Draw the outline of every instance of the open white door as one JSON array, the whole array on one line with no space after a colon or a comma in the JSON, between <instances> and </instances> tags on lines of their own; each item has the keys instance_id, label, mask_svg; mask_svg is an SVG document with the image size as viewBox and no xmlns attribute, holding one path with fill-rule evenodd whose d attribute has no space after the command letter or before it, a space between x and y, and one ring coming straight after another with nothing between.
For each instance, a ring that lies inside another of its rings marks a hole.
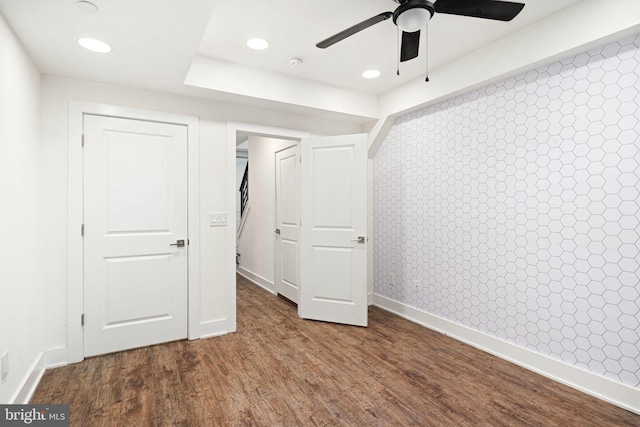
<instances>
[{"instance_id":1,"label":"open white door","mask_svg":"<svg viewBox=\"0 0 640 427\"><path fill-rule=\"evenodd\" d=\"M295 145L276 153L275 157L276 191L276 264L275 272L277 293L295 303L299 302L298 272L299 208L299 165L298 147Z\"/></svg>"},{"instance_id":2,"label":"open white door","mask_svg":"<svg viewBox=\"0 0 640 427\"><path fill-rule=\"evenodd\" d=\"M314 137L303 140L301 144L301 187L300 288L299 315L303 318L362 326L367 326L367 232L367 141L366 134L330 137Z\"/></svg>"}]
</instances>

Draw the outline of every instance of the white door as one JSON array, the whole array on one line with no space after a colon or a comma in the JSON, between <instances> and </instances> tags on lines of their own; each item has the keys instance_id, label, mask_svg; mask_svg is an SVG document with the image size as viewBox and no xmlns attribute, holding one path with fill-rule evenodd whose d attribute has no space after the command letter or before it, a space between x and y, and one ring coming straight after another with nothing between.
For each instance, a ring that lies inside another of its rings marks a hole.
<instances>
[{"instance_id":1,"label":"white door","mask_svg":"<svg viewBox=\"0 0 640 427\"><path fill-rule=\"evenodd\" d=\"M299 208L299 191L298 146L293 146L276 153L275 158L276 191L276 288L278 293L295 303L299 302L298 272Z\"/></svg>"},{"instance_id":2,"label":"white door","mask_svg":"<svg viewBox=\"0 0 640 427\"><path fill-rule=\"evenodd\" d=\"M299 315L304 318L363 326L367 326L367 287L366 283L367 263L367 139L365 134L324 137L304 139L301 144L301 177L300 292Z\"/></svg>"},{"instance_id":3,"label":"white door","mask_svg":"<svg viewBox=\"0 0 640 427\"><path fill-rule=\"evenodd\" d=\"M84 356L91 356L185 338L187 334L187 133L186 126L98 116L85 115L84 123ZM178 245L179 240L185 241L185 246Z\"/></svg>"}]
</instances>

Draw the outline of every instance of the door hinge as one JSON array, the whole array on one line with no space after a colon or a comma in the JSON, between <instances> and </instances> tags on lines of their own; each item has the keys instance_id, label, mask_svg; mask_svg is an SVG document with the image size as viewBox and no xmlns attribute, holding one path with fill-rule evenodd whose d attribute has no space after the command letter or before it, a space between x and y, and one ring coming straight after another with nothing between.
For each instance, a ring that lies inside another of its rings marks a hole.
<instances>
[{"instance_id":1,"label":"door hinge","mask_svg":"<svg viewBox=\"0 0 640 427\"><path fill-rule=\"evenodd\" d=\"M85 228L83 223L81 226L81 236L84 237L84 232Z\"/></svg>"},{"instance_id":2,"label":"door hinge","mask_svg":"<svg viewBox=\"0 0 640 427\"><path fill-rule=\"evenodd\" d=\"M81 138L81 146L84 147L85 145L85 138L84 133Z\"/></svg>"},{"instance_id":3,"label":"door hinge","mask_svg":"<svg viewBox=\"0 0 640 427\"><path fill-rule=\"evenodd\" d=\"M85 316L84 314L85 313L81 314L81 326L84 326L85 322Z\"/></svg>"}]
</instances>

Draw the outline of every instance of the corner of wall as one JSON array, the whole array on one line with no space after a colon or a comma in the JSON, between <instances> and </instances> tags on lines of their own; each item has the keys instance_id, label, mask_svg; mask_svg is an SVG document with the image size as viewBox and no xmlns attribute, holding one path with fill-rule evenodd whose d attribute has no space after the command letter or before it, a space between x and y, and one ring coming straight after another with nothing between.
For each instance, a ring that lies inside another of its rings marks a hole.
<instances>
[{"instance_id":1,"label":"corner of wall","mask_svg":"<svg viewBox=\"0 0 640 427\"><path fill-rule=\"evenodd\" d=\"M385 115L379 119L370 131L368 135L368 158L373 159L384 141L388 133L393 126L395 122L395 117L391 115Z\"/></svg>"}]
</instances>

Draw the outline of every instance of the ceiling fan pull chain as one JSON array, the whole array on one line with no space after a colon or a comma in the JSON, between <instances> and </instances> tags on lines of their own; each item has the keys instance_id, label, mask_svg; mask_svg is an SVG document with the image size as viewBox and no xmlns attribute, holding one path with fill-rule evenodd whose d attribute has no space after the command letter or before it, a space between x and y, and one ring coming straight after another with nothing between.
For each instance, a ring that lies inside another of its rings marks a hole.
<instances>
[{"instance_id":1,"label":"ceiling fan pull chain","mask_svg":"<svg viewBox=\"0 0 640 427\"><path fill-rule=\"evenodd\" d=\"M428 20L425 26L425 53L426 71L426 75L425 82L429 82L429 60L428 62L429 54L429 33L428 29L429 25L429 24Z\"/></svg>"},{"instance_id":2,"label":"ceiling fan pull chain","mask_svg":"<svg viewBox=\"0 0 640 427\"><path fill-rule=\"evenodd\" d=\"M399 27L395 27L397 28L397 74L399 77L400 73L399 69L400 65L401 45L401 39L400 37L401 31Z\"/></svg>"}]
</instances>

